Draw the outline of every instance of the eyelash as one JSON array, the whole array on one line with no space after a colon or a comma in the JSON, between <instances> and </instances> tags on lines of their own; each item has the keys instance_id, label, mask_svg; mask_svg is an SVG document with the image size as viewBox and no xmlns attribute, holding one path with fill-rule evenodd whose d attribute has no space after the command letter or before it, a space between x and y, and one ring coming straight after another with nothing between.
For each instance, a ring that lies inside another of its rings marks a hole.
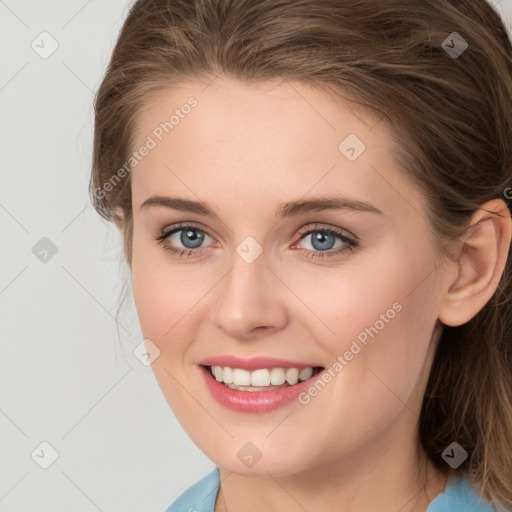
<instances>
[{"instance_id":1,"label":"eyelash","mask_svg":"<svg viewBox=\"0 0 512 512\"><path fill-rule=\"evenodd\" d=\"M300 240L313 233L319 232L338 237L345 245L334 250L324 251L314 251L306 249L299 250L300 253L313 253L306 257L317 258L321 258L337 256L348 251L352 251L359 246L356 238L349 237L345 233L334 228L327 228L321 225L314 225L313 228L299 232ZM165 231L155 239L165 250L179 257L186 257L190 256L194 257L199 256L206 250L205 248L193 249L180 249L165 245L165 240L174 233L190 228L214 238L204 229L196 225L188 223L180 223Z\"/></svg>"}]
</instances>

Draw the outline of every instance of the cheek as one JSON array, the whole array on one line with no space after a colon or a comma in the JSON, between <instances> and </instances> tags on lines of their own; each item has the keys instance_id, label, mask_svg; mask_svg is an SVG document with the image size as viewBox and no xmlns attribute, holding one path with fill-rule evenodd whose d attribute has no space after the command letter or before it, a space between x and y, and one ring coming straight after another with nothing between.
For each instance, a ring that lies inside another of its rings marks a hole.
<instances>
[{"instance_id":1,"label":"cheek","mask_svg":"<svg viewBox=\"0 0 512 512\"><path fill-rule=\"evenodd\" d=\"M334 357L342 356L350 370L344 379L353 388L369 390L364 396L375 396L381 387L392 401L394 395L385 389L387 385L403 402L408 399L422 373L437 317L434 298L432 291L435 287L433 261L426 250L424 257L416 256L412 258L395 253L380 257L377 265L361 265L349 271L334 271L329 274L320 266L317 273L296 280L295 294L302 298L314 315L305 310L302 315L306 320L314 341ZM291 274L288 279L293 282Z\"/></svg>"},{"instance_id":2,"label":"cheek","mask_svg":"<svg viewBox=\"0 0 512 512\"><path fill-rule=\"evenodd\" d=\"M156 343L165 355L166 349L172 342L173 354L177 354L186 347L181 346L186 340L184 334L187 324L190 320L187 314L201 298L209 287L207 283L196 275L192 275L188 265L183 265L179 269L175 264L172 269L166 264L164 258L155 253L164 249L147 248L137 244L134 239L134 244L132 260L132 286L134 301L143 335Z\"/></svg>"},{"instance_id":3,"label":"cheek","mask_svg":"<svg viewBox=\"0 0 512 512\"><path fill-rule=\"evenodd\" d=\"M420 415L424 381L428 373L428 352L436 319L434 298L430 292L435 286L432 273L432 260L416 258L413 262L394 254L390 259L380 258L379 264L344 273L332 273L330 279L324 275L325 270L320 268L318 274L297 282L296 292L323 322L304 310L302 314L311 340L335 358L342 357L344 362L331 366L334 377L326 385L325 390L312 394L303 412L310 417L321 417L325 438L333 442L329 446L335 452L343 446L355 446L382 431L398 417L406 407L413 412L408 419L413 420ZM288 443L283 428L281 443ZM338 434L343 424L343 438ZM328 449L324 455L329 458Z\"/></svg>"},{"instance_id":4,"label":"cheek","mask_svg":"<svg viewBox=\"0 0 512 512\"><path fill-rule=\"evenodd\" d=\"M183 392L189 377L186 371L190 366L189 350L194 340L197 326L193 324L194 312L197 312L200 300L211 286L190 273L190 267L183 265L183 270L179 270L176 266L172 268L155 257L154 251L139 249L134 245L132 264L132 288L134 301L143 337L152 341L160 350L159 356L153 361L151 368L167 402L180 421L185 421L186 431L194 431L194 426L186 423L190 415L189 409L192 405L188 394Z\"/></svg>"}]
</instances>

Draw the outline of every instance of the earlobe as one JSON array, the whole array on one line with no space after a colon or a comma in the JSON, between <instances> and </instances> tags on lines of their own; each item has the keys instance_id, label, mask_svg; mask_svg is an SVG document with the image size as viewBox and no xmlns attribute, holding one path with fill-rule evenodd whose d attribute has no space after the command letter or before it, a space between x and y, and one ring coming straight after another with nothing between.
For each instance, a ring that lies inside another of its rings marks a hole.
<instances>
[{"instance_id":1,"label":"earlobe","mask_svg":"<svg viewBox=\"0 0 512 512\"><path fill-rule=\"evenodd\" d=\"M124 212L122 208L117 206L114 210L113 218L116 225L119 230L122 231L124 227Z\"/></svg>"},{"instance_id":2,"label":"earlobe","mask_svg":"<svg viewBox=\"0 0 512 512\"><path fill-rule=\"evenodd\" d=\"M443 304L439 314L439 320L444 324L450 326L458 326L467 322L477 314L491 298L495 292L505 268L511 240L512 224L510 213L505 203L500 199L495 199L487 202L475 213L466 234L461 240L463 244L459 254L457 263L458 275L448 286Z\"/></svg>"}]
</instances>

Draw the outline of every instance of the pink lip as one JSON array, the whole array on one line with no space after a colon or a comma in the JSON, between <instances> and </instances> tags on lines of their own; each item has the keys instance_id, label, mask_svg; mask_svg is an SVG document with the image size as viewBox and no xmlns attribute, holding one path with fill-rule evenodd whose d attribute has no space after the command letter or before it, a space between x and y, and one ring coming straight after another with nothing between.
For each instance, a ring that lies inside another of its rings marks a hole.
<instances>
[{"instance_id":1,"label":"pink lip","mask_svg":"<svg viewBox=\"0 0 512 512\"><path fill-rule=\"evenodd\" d=\"M257 413L268 412L287 405L297 399L298 395L311 386L316 379L322 375L322 371L310 379L292 386L288 386L278 389L266 391L241 391L232 389L217 381L210 373L209 369L203 366L198 366L207 387L215 400L222 405L237 412L246 412ZM226 363L225 366L231 366Z\"/></svg>"},{"instance_id":2,"label":"pink lip","mask_svg":"<svg viewBox=\"0 0 512 512\"><path fill-rule=\"evenodd\" d=\"M300 369L311 366L311 367L320 366L315 364L292 361L267 357L257 357L244 359L239 357L228 355L216 356L205 359L198 364L205 366L218 366L244 369L250 371L258 369L266 368L268 369L277 367L280 368L296 368Z\"/></svg>"}]
</instances>

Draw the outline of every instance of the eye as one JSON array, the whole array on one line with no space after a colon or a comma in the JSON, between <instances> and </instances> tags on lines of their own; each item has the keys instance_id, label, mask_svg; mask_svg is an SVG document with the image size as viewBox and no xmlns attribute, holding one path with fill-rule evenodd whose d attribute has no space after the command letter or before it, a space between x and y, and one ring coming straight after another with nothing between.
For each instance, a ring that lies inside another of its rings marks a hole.
<instances>
[{"instance_id":1,"label":"eye","mask_svg":"<svg viewBox=\"0 0 512 512\"><path fill-rule=\"evenodd\" d=\"M343 231L336 228L327 227L320 225L315 225L313 228L301 233L301 240L305 240L309 246L304 251L308 257L318 258L335 256L345 252L354 250L358 245L356 238ZM296 243L293 248L297 247Z\"/></svg>"},{"instance_id":2,"label":"eye","mask_svg":"<svg viewBox=\"0 0 512 512\"><path fill-rule=\"evenodd\" d=\"M163 234L155 239L168 251L183 256L201 253L204 249L202 246L203 242L213 239L206 231L194 225L188 224L179 224L170 229L165 231ZM171 242L169 244L165 242Z\"/></svg>"}]
</instances>

